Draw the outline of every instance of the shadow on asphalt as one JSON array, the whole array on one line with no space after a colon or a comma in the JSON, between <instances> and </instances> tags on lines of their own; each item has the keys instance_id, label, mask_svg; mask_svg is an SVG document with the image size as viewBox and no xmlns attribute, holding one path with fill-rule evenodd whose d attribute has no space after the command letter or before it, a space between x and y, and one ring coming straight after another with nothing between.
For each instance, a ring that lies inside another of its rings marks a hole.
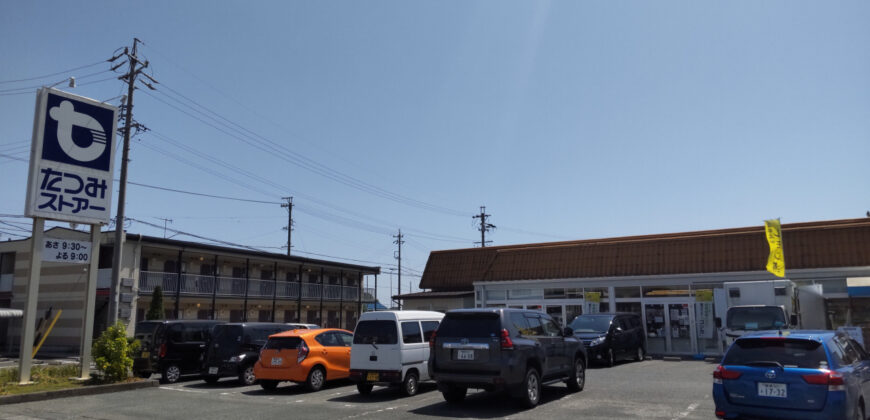
<instances>
[{"instance_id":1,"label":"shadow on asphalt","mask_svg":"<svg viewBox=\"0 0 870 420\"><path fill-rule=\"evenodd\" d=\"M511 416L527 410L519 404L521 403L503 392L476 392L467 396L462 402L450 403L444 401L408 411L413 414L453 418L502 418ZM543 406L572 394L565 386L543 386L539 406Z\"/></svg>"},{"instance_id":2,"label":"shadow on asphalt","mask_svg":"<svg viewBox=\"0 0 870 420\"><path fill-rule=\"evenodd\" d=\"M241 394L254 396L259 395L277 396L286 395L303 395L313 393L307 389L304 384L299 384L292 382L280 382L275 390L267 391L256 385L257 388L241 392ZM323 392L329 390L347 386L351 384L350 380L343 379L341 380L333 380L325 383L319 392Z\"/></svg>"},{"instance_id":3,"label":"shadow on asphalt","mask_svg":"<svg viewBox=\"0 0 870 420\"><path fill-rule=\"evenodd\" d=\"M337 402L365 404L368 403L380 403L388 401L393 401L404 397L399 388L397 387L375 386L370 395L362 395L355 391L349 394L329 399L328 401ZM425 382L418 385L418 396L430 392L435 391L437 387L434 382Z\"/></svg>"}]
</instances>

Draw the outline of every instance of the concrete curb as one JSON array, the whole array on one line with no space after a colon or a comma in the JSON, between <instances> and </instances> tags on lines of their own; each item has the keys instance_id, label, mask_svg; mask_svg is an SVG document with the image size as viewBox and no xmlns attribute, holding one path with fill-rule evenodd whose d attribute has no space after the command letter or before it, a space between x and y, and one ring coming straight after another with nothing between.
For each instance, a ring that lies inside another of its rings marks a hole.
<instances>
[{"instance_id":1,"label":"concrete curb","mask_svg":"<svg viewBox=\"0 0 870 420\"><path fill-rule=\"evenodd\" d=\"M38 401L77 396L84 396L115 392L126 391L158 386L159 382L155 380L144 380L144 381L125 383L85 386L77 388L12 395L4 396L0 396L0 406L10 404Z\"/></svg>"}]
</instances>

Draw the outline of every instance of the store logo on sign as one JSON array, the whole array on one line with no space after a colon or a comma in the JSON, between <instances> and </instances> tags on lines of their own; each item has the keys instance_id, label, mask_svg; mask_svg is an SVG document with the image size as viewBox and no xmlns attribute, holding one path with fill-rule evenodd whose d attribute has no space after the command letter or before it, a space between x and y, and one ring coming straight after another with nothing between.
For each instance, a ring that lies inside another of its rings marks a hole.
<instances>
[{"instance_id":1,"label":"store logo on sign","mask_svg":"<svg viewBox=\"0 0 870 420\"><path fill-rule=\"evenodd\" d=\"M50 109L49 114L53 120L57 121L56 134L59 146L70 157L80 162L90 162L103 155L106 149L106 135L105 131L98 121L89 115L76 112L72 103L65 100L58 106ZM91 144L85 147L78 145L73 138L73 127L81 127L90 131L91 137Z\"/></svg>"}]
</instances>

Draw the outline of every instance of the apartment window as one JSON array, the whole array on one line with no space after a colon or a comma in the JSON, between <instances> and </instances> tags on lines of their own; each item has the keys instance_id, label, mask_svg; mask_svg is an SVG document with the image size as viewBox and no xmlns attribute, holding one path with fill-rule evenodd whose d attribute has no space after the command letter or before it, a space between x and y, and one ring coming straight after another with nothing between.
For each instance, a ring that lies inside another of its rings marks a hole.
<instances>
[{"instance_id":1,"label":"apartment window","mask_svg":"<svg viewBox=\"0 0 870 420\"><path fill-rule=\"evenodd\" d=\"M230 310L230 322L242 322L243 320L243 314L244 314L243 310L239 309L232 309L234 310Z\"/></svg>"},{"instance_id":2,"label":"apartment window","mask_svg":"<svg viewBox=\"0 0 870 420\"><path fill-rule=\"evenodd\" d=\"M297 314L297 310L284 310L284 322L298 322Z\"/></svg>"},{"instance_id":3,"label":"apartment window","mask_svg":"<svg viewBox=\"0 0 870 420\"><path fill-rule=\"evenodd\" d=\"M211 313L212 312L208 309L199 309L197 312L197 319L202 320L206 320L210 319Z\"/></svg>"},{"instance_id":4,"label":"apartment window","mask_svg":"<svg viewBox=\"0 0 870 420\"><path fill-rule=\"evenodd\" d=\"M259 310L258 313L258 321L261 322L270 322L271 320L271 311L269 310Z\"/></svg>"},{"instance_id":5,"label":"apartment window","mask_svg":"<svg viewBox=\"0 0 870 420\"><path fill-rule=\"evenodd\" d=\"M202 275L213 275L214 273L214 266L210 264L201 264L200 267L199 274Z\"/></svg>"}]
</instances>

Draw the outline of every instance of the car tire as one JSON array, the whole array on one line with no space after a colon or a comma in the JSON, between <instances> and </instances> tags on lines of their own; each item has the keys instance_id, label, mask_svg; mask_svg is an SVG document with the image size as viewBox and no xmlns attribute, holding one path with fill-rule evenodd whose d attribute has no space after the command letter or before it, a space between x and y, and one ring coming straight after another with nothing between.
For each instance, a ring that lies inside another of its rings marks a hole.
<instances>
[{"instance_id":1,"label":"car tire","mask_svg":"<svg viewBox=\"0 0 870 420\"><path fill-rule=\"evenodd\" d=\"M572 392L578 392L582 391L585 385L585 374L586 372L584 360L580 358L576 358L574 362L572 373L567 382L567 388Z\"/></svg>"},{"instance_id":2,"label":"car tire","mask_svg":"<svg viewBox=\"0 0 870 420\"><path fill-rule=\"evenodd\" d=\"M411 371L406 374L402 384L402 391L403 395L410 397L416 395L418 391L419 385L419 380L418 375L415 371Z\"/></svg>"},{"instance_id":3,"label":"car tire","mask_svg":"<svg viewBox=\"0 0 870 420\"><path fill-rule=\"evenodd\" d=\"M204 376L203 378L206 383L210 385L213 385L217 383L219 379L219 377L217 376L212 376L214 375L210 376Z\"/></svg>"},{"instance_id":4,"label":"car tire","mask_svg":"<svg viewBox=\"0 0 870 420\"><path fill-rule=\"evenodd\" d=\"M523 406L527 408L533 408L540 402L541 390L541 384L540 375L536 369L531 367L527 369L523 383L520 401Z\"/></svg>"},{"instance_id":5,"label":"car tire","mask_svg":"<svg viewBox=\"0 0 870 420\"><path fill-rule=\"evenodd\" d=\"M239 381L242 385L247 386L254 385L257 380L254 374L254 365L250 365L243 368L240 372L238 378Z\"/></svg>"},{"instance_id":6,"label":"car tire","mask_svg":"<svg viewBox=\"0 0 870 420\"><path fill-rule=\"evenodd\" d=\"M457 403L461 402L465 399L467 392L467 388L463 387L455 386L451 385L442 391L444 399L449 403Z\"/></svg>"},{"instance_id":7,"label":"car tire","mask_svg":"<svg viewBox=\"0 0 870 420\"><path fill-rule=\"evenodd\" d=\"M368 395L372 392L373 388L373 384L357 384L357 388L358 392L362 395Z\"/></svg>"},{"instance_id":8,"label":"car tire","mask_svg":"<svg viewBox=\"0 0 870 420\"><path fill-rule=\"evenodd\" d=\"M638 346L637 350L636 351L635 360L639 362L643 361L645 358L645 352L643 348L643 346Z\"/></svg>"},{"instance_id":9,"label":"car tire","mask_svg":"<svg viewBox=\"0 0 870 420\"><path fill-rule=\"evenodd\" d=\"M151 372L143 371L137 371L133 373L135 374L134 375L139 378L146 379L150 378L152 374Z\"/></svg>"},{"instance_id":10,"label":"car tire","mask_svg":"<svg viewBox=\"0 0 870 420\"><path fill-rule=\"evenodd\" d=\"M259 383L263 390L266 391L273 391L277 388L279 381L275 380L260 380Z\"/></svg>"},{"instance_id":11,"label":"car tire","mask_svg":"<svg viewBox=\"0 0 870 420\"><path fill-rule=\"evenodd\" d=\"M180 379L181 373L179 366L175 364L170 364L162 369L161 373L160 384L171 384L176 382Z\"/></svg>"},{"instance_id":12,"label":"car tire","mask_svg":"<svg viewBox=\"0 0 870 420\"><path fill-rule=\"evenodd\" d=\"M609 367L613 367L615 364L615 358L614 353L612 348L611 348L607 351L605 363Z\"/></svg>"},{"instance_id":13,"label":"car tire","mask_svg":"<svg viewBox=\"0 0 870 420\"><path fill-rule=\"evenodd\" d=\"M323 368L319 366L315 366L310 371L305 383L306 388L310 391L313 392L319 391L323 386L326 378L325 372Z\"/></svg>"}]
</instances>

